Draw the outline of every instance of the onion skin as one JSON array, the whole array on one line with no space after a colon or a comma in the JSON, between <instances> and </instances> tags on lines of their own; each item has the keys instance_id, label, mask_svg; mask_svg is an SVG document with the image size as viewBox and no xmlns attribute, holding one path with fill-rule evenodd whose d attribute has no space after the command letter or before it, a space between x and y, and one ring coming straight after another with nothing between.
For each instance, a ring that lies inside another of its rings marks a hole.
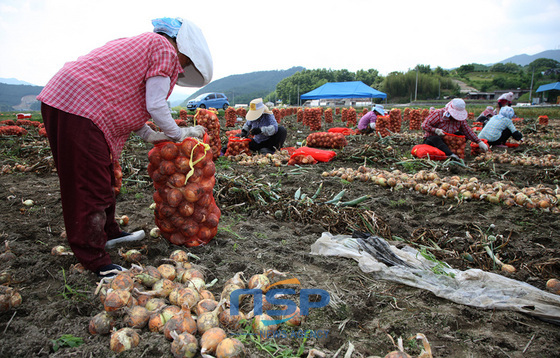
<instances>
[{"instance_id":1,"label":"onion skin","mask_svg":"<svg viewBox=\"0 0 560 358\"><path fill-rule=\"evenodd\" d=\"M123 321L128 327L141 329L147 325L150 318L150 312L144 307L138 305L132 307L127 313Z\"/></svg>"},{"instance_id":2,"label":"onion skin","mask_svg":"<svg viewBox=\"0 0 560 358\"><path fill-rule=\"evenodd\" d=\"M218 344L216 351L216 358L246 358L246 351L244 345L238 340L234 338L227 338Z\"/></svg>"},{"instance_id":3,"label":"onion skin","mask_svg":"<svg viewBox=\"0 0 560 358\"><path fill-rule=\"evenodd\" d=\"M202 334L214 327L219 327L220 322L218 316L220 312L220 306L219 304L214 310L209 312L205 312L200 315L197 320L197 328L199 333Z\"/></svg>"},{"instance_id":4,"label":"onion skin","mask_svg":"<svg viewBox=\"0 0 560 358\"><path fill-rule=\"evenodd\" d=\"M116 322L114 317L108 314L107 312L103 311L96 315L90 320L88 329L91 335L108 335L114 327Z\"/></svg>"},{"instance_id":5,"label":"onion skin","mask_svg":"<svg viewBox=\"0 0 560 358\"><path fill-rule=\"evenodd\" d=\"M549 280L548 280L546 284L546 287L548 291L555 294L560 295L560 280L554 278Z\"/></svg>"},{"instance_id":6,"label":"onion skin","mask_svg":"<svg viewBox=\"0 0 560 358\"><path fill-rule=\"evenodd\" d=\"M112 280L110 286L111 289L116 290L124 290L131 291L134 287L134 281L132 277L127 273L118 273Z\"/></svg>"},{"instance_id":7,"label":"onion skin","mask_svg":"<svg viewBox=\"0 0 560 358\"><path fill-rule=\"evenodd\" d=\"M265 320L272 320L272 317L264 313L262 315L258 315L254 317L252 324L252 330L255 334L260 336L263 340L272 337L274 333L277 329L277 325L271 325L265 326L262 321Z\"/></svg>"},{"instance_id":8,"label":"onion skin","mask_svg":"<svg viewBox=\"0 0 560 358\"><path fill-rule=\"evenodd\" d=\"M204 313L206 312L210 312L217 308L218 302L212 299L201 299L197 304L194 310L197 315L199 316Z\"/></svg>"},{"instance_id":9,"label":"onion skin","mask_svg":"<svg viewBox=\"0 0 560 358\"><path fill-rule=\"evenodd\" d=\"M178 335L176 334L172 336L173 340L171 344L171 352L175 358L191 358L196 356L198 349L198 345L196 337L189 333L185 333L187 332Z\"/></svg>"},{"instance_id":10,"label":"onion skin","mask_svg":"<svg viewBox=\"0 0 560 358\"><path fill-rule=\"evenodd\" d=\"M119 314L121 309L132 306L133 301L130 291L117 289L112 291L108 292L104 302L104 309L111 314Z\"/></svg>"},{"instance_id":11,"label":"onion skin","mask_svg":"<svg viewBox=\"0 0 560 358\"><path fill-rule=\"evenodd\" d=\"M246 319L245 315L243 312L239 311L239 315L233 316L231 314L230 308L227 308L220 313L218 317L220 322L222 326L228 329L236 331L237 330L241 328L241 321L245 319Z\"/></svg>"},{"instance_id":12,"label":"onion skin","mask_svg":"<svg viewBox=\"0 0 560 358\"><path fill-rule=\"evenodd\" d=\"M112 333L110 341L110 349L115 352L119 353L130 349L135 347L139 344L140 338L139 334L134 330L130 328L124 328Z\"/></svg>"},{"instance_id":13,"label":"onion skin","mask_svg":"<svg viewBox=\"0 0 560 358\"><path fill-rule=\"evenodd\" d=\"M200 340L201 350L201 354L203 355L208 353L212 354L216 352L217 347L223 340L227 338L227 334L223 329L218 327L214 327L205 332L202 336Z\"/></svg>"}]
</instances>

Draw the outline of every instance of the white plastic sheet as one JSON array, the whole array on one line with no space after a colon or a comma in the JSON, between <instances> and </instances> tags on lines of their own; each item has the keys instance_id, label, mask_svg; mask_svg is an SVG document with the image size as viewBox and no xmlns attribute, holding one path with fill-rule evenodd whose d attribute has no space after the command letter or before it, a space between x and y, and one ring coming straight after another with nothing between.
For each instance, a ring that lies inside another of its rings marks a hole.
<instances>
[{"instance_id":1,"label":"white plastic sheet","mask_svg":"<svg viewBox=\"0 0 560 358\"><path fill-rule=\"evenodd\" d=\"M432 270L437 263L426 259L416 250L408 246L401 249L389 245L394 254L409 264L412 268L404 266L388 266L380 262L367 252L361 250L357 239L347 235L332 235L326 231L311 247L311 254L317 255L346 257L356 260L361 270L372 275L375 279L387 280L430 291L437 296L461 304L488 309L512 310L528 314L556 324L560 324L560 296L539 289L531 285L496 274L477 269L471 269L464 271L454 269L449 267L445 268L446 274L437 274Z\"/></svg>"}]
</instances>

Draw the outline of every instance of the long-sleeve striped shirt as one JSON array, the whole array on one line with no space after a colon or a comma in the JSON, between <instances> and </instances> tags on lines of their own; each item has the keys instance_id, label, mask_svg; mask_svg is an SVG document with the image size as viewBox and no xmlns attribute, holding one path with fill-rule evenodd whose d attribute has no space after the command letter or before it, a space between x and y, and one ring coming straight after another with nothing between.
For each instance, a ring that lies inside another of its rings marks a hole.
<instances>
[{"instance_id":1,"label":"long-sleeve striped shirt","mask_svg":"<svg viewBox=\"0 0 560 358\"><path fill-rule=\"evenodd\" d=\"M140 129L150 117L146 107L146 82L149 77L161 76L170 78L170 87L167 96L170 95L179 75L183 70L180 64L176 50L167 39L157 33L146 33L133 37L114 40L71 62L66 63L63 67L47 84L36 99L62 111L90 119L101 129L109 146L114 160L118 159L125 142L132 131Z\"/></svg>"},{"instance_id":2,"label":"long-sleeve striped shirt","mask_svg":"<svg viewBox=\"0 0 560 358\"><path fill-rule=\"evenodd\" d=\"M451 117L444 117L445 108L432 111L421 125L424 131L424 138L437 135L434 130L438 128L449 134L454 134L459 132L473 142L478 143L481 141L466 122L468 121L458 121Z\"/></svg>"}]
</instances>

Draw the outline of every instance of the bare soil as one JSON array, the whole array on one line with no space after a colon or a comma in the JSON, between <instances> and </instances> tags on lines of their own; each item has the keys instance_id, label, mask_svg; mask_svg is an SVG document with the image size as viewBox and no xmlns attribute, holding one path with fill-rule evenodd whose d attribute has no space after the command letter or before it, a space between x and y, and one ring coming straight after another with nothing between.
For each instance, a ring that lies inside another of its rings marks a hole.
<instances>
[{"instance_id":1,"label":"bare soil","mask_svg":"<svg viewBox=\"0 0 560 358\"><path fill-rule=\"evenodd\" d=\"M351 182L321 175L334 169L368 167L413 173L421 169L432 169L428 161L410 160L410 148L421 141L419 134L384 138L373 136L348 136L348 144L331 162L299 167L263 165L244 166L221 158L217 161L215 198L222 211L218 235L205 247L184 248L201 258L192 261L204 270L207 282L218 279L211 289L218 297L225 281L241 270L246 278L270 268L286 272L299 279L302 287L328 290L332 303L323 308L312 309L301 330L327 330L327 337L281 338L258 344L248 339L245 343L250 357L307 356L311 349L322 351L329 357L345 355L350 341L354 347L353 357L384 356L395 348L390 338L403 338L406 352L412 356L420 355L422 343L408 337L422 332L429 340L434 357L559 357L560 327L525 314L510 311L488 310L456 304L423 290L396 283L371 279L353 260L310 255L310 247L323 233L350 234L355 230L366 231L363 218L374 214L377 220L373 233L398 246L426 247L438 259L458 269L477 268L498 273L544 290L547 279L560 276L560 223L558 214L535 209L491 203L481 200L462 201L421 194L413 190L396 190L357 180ZM24 299L20 306L0 313L0 357L113 357L108 336L94 336L88 333L89 319L104 309L100 300L94 293L97 280L94 274L78 272L72 268L77 262L73 256L52 256L51 247L67 244L61 236L64 230L57 175L53 168L47 141L31 129L25 138L0 138L1 166L20 164L34 167L30 172L13 172L0 175L0 236L15 256L0 260L0 272L8 272L11 278L3 284L17 289ZM151 208L153 187L146 170L150 145L131 138L121 160L124 176L122 191L117 198L117 213L130 216L130 223L124 229L130 231L142 229L148 233L155 225ZM464 167L453 163L439 164L433 169L440 176L477 177L482 183L508 179L520 187L542 185L555 189L560 179L559 167L515 166L493 162L478 162L467 153ZM163 335L143 329L139 346L118 355L122 357L170 357L170 343ZM148 237L141 244L125 245L121 249L137 248L143 252L142 265L160 265L176 247L160 237ZM314 202L325 202L346 188L345 200L368 194L372 196L357 207L337 207L330 205L303 204L293 199L296 191L312 196L322 182L322 189ZM504 273L492 263L485 251L476 245L486 234L493 234L505 243L498 252L501 260L516 267L515 273ZM309 131L297 123L295 115L281 119L289 134L285 146L294 146L305 139ZM560 154L560 149L523 144L507 151L515 156ZM527 134L526 138L557 137L560 121L553 118L549 126ZM55 353L52 342L65 335L83 338L83 343L77 347L61 346ZM114 262L130 268L114 248L111 253ZM281 199L273 201L263 193L276 192ZM262 349L263 344L279 350L270 353ZM21 203L29 198L36 204L29 207ZM471 254L471 261L464 259L465 253ZM329 126L343 127L342 121Z\"/></svg>"}]
</instances>

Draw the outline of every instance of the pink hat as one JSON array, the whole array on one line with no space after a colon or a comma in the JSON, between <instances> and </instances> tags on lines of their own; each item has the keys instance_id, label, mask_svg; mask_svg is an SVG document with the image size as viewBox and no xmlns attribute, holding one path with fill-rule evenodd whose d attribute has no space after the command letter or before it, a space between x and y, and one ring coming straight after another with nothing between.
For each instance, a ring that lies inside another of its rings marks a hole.
<instances>
[{"instance_id":1,"label":"pink hat","mask_svg":"<svg viewBox=\"0 0 560 358\"><path fill-rule=\"evenodd\" d=\"M457 98L456 98L452 100L446 105L445 109L455 120L462 121L466 120L468 116L468 112L466 110L466 105L463 99Z\"/></svg>"},{"instance_id":2,"label":"pink hat","mask_svg":"<svg viewBox=\"0 0 560 358\"><path fill-rule=\"evenodd\" d=\"M500 96L498 99L498 101L501 100L506 100L511 103L513 100L513 94L512 92L508 92L501 95Z\"/></svg>"}]
</instances>

